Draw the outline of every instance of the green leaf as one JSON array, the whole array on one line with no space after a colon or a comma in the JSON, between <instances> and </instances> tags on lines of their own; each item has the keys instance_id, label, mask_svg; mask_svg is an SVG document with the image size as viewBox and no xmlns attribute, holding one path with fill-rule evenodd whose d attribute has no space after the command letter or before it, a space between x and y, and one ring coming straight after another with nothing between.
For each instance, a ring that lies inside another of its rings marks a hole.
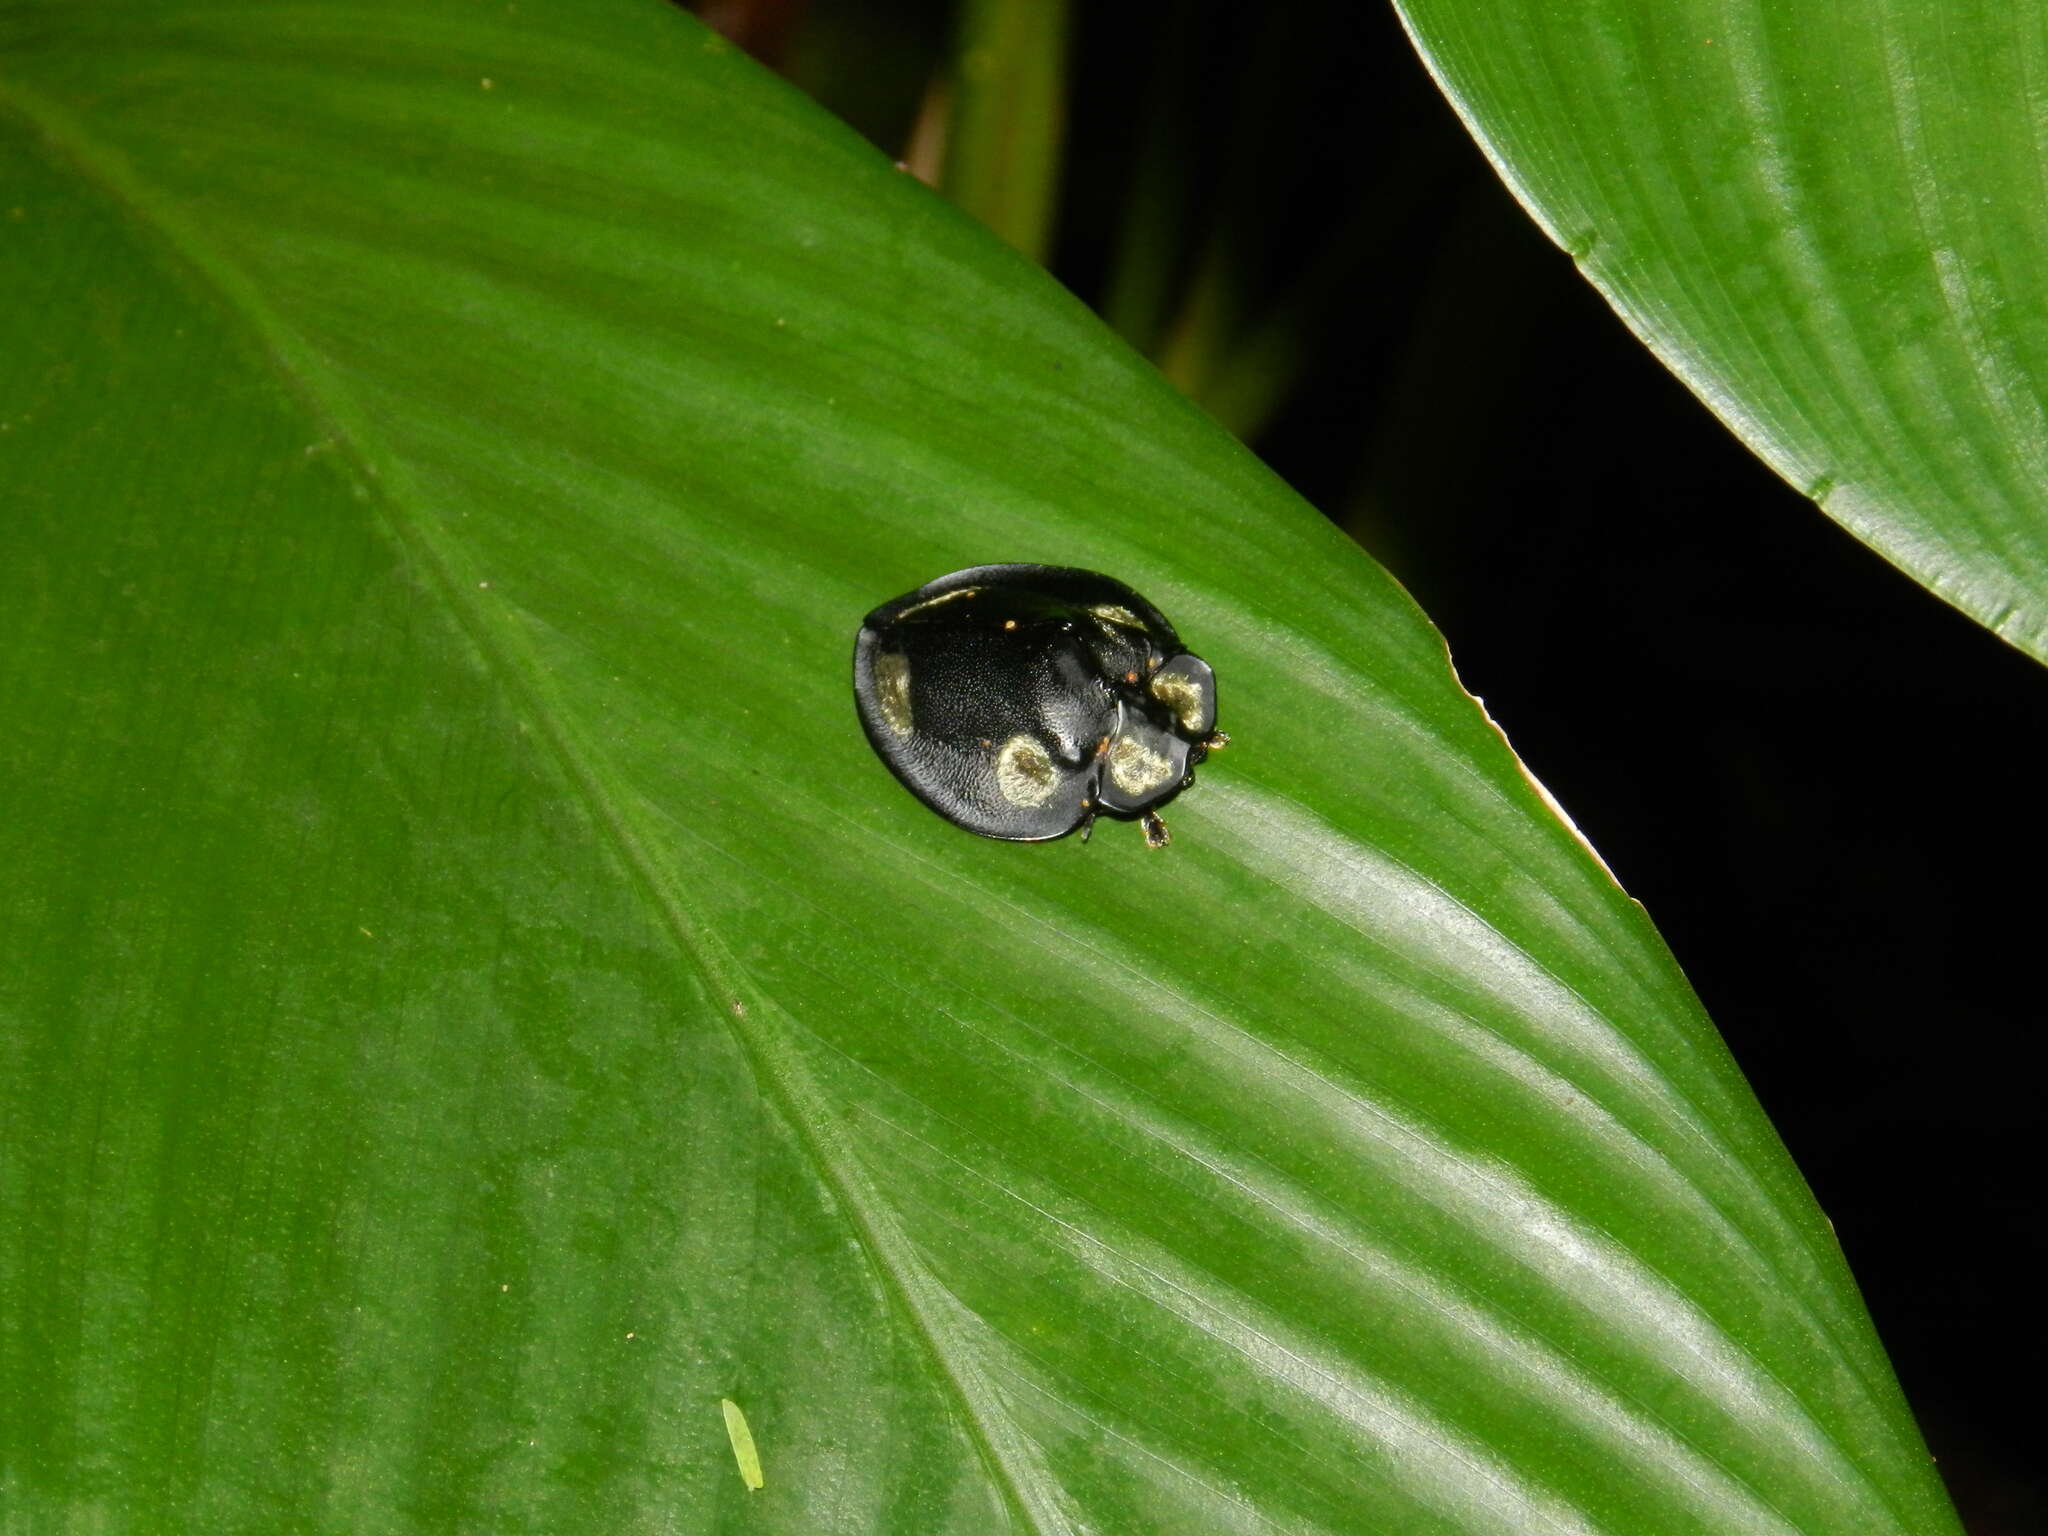
<instances>
[{"instance_id":1,"label":"green leaf","mask_svg":"<svg viewBox=\"0 0 2048 1536\"><path fill-rule=\"evenodd\" d=\"M7 10L0 283L14 301L0 367L0 783L0 1497L19 1529L959 1532L1025 1531L1936 1532L1955 1527L1826 1226L1653 930L1525 777L1399 588L1033 267L747 61L662 4L151 4ZM996 558L1074 562L1131 579L1217 667L1233 746L1173 808L1174 848L1150 854L1128 826L1045 847L970 839L915 805L867 750L848 695L851 638L866 608L944 570ZM725 1403L743 1414L764 1486L750 1491Z\"/></svg>"},{"instance_id":2,"label":"green leaf","mask_svg":"<svg viewBox=\"0 0 2048 1536\"><path fill-rule=\"evenodd\" d=\"M2038 81L2048 76L2048 9L1993 0L1863 6L1718 0L1396 0L1427 65L1512 191L1656 355L1777 472L1892 563L2035 658L2048 660L2048 318L2040 258L2048 233Z\"/></svg>"}]
</instances>

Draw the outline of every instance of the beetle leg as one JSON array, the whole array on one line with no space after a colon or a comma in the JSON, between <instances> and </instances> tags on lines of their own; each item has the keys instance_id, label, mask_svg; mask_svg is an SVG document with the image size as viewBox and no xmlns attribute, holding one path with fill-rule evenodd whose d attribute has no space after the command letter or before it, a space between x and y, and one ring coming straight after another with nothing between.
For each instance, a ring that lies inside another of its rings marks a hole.
<instances>
[{"instance_id":1,"label":"beetle leg","mask_svg":"<svg viewBox=\"0 0 2048 1536\"><path fill-rule=\"evenodd\" d=\"M1166 847L1171 840L1166 825L1156 812L1148 809L1143 812L1140 818L1148 848L1157 849Z\"/></svg>"},{"instance_id":2,"label":"beetle leg","mask_svg":"<svg viewBox=\"0 0 2048 1536\"><path fill-rule=\"evenodd\" d=\"M1221 731L1213 731L1201 744L1212 751L1221 750L1230 742L1229 734Z\"/></svg>"}]
</instances>

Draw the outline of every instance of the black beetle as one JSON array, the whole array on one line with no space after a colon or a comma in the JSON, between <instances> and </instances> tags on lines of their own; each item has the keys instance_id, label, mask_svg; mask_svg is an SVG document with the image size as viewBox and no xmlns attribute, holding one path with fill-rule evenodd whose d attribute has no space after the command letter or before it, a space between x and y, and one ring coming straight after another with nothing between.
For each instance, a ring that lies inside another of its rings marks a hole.
<instances>
[{"instance_id":1,"label":"black beetle","mask_svg":"<svg viewBox=\"0 0 2048 1536\"><path fill-rule=\"evenodd\" d=\"M1015 841L1048 841L1081 827L1085 840L1097 814L1141 821L1149 847L1164 847L1169 836L1155 809L1192 783L1194 767L1229 739L1215 728L1216 694L1211 667L1184 650L1172 624L1123 582L1086 570L1028 564L978 566L943 576L870 612L857 635L853 689L862 724L877 754L917 798L954 825L984 836Z\"/></svg>"}]
</instances>

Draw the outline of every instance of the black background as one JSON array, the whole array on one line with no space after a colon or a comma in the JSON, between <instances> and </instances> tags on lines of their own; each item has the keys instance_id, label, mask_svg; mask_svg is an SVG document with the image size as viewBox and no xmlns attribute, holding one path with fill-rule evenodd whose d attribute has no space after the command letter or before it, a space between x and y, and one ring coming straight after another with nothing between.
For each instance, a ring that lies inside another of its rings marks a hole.
<instances>
[{"instance_id":1,"label":"black background","mask_svg":"<svg viewBox=\"0 0 2048 1536\"><path fill-rule=\"evenodd\" d=\"M1253 444L1272 466L1396 571L1448 636L1461 675L1658 924L1834 1224L1903 1384L1972 1536L2048 1529L2039 1477L2041 1223L2037 1099L2028 1046L2040 1016L2037 915L2048 850L2040 743L2048 740L2048 672L1916 586L1783 484L1652 359L1512 200L1429 82L1387 7L1299 3L1270 7L1076 4L1068 146L1054 272L1088 301L1103 298L1159 71L1175 60L1195 85L1164 119L1190 193L1185 245L1190 266L1221 230L1254 312L1306 294L1316 307L1295 385ZM782 67L896 155L946 41L950 7L903 0L820 0L782 12ZM1318 294L1312 271L1337 241L1345 281Z\"/></svg>"}]
</instances>

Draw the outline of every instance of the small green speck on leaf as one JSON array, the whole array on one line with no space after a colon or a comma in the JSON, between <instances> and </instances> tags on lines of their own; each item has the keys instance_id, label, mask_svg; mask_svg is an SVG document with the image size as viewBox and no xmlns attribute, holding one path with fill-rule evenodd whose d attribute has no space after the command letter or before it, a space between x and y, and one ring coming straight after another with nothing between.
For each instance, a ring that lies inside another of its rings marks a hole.
<instances>
[{"instance_id":1,"label":"small green speck on leaf","mask_svg":"<svg viewBox=\"0 0 2048 1536\"><path fill-rule=\"evenodd\" d=\"M752 1433L743 1411L730 1399L721 1399L721 1406L727 1431L742 1480L749 1490L758 1490L764 1486L762 1466Z\"/></svg>"}]
</instances>

